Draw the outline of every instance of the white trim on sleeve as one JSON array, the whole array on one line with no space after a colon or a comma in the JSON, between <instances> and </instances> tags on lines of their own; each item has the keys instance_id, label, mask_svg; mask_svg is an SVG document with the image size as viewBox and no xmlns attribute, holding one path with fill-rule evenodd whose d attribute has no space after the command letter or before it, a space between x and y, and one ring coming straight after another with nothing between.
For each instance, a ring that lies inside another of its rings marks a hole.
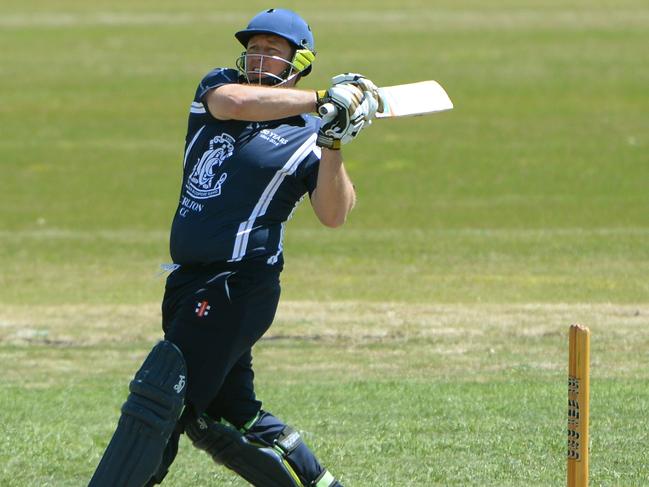
<instances>
[{"instance_id":1,"label":"white trim on sleeve","mask_svg":"<svg viewBox=\"0 0 649 487\"><path fill-rule=\"evenodd\" d=\"M190 108L190 113L199 114L205 114L206 112L205 106L202 103L198 102L192 102Z\"/></svg>"}]
</instances>

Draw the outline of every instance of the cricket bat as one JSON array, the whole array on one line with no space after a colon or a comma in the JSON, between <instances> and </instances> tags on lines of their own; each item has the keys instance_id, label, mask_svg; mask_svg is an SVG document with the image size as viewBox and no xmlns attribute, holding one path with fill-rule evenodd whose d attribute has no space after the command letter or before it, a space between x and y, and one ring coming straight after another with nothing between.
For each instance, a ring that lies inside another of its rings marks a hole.
<instances>
[{"instance_id":1,"label":"cricket bat","mask_svg":"<svg viewBox=\"0 0 649 487\"><path fill-rule=\"evenodd\" d=\"M433 79L414 83L383 87L377 89L383 101L383 111L376 113L376 118L386 118L422 115L450 110L453 108L453 104L443 87ZM326 121L330 120L335 116L336 110L334 104L328 103L320 107L319 114Z\"/></svg>"}]
</instances>

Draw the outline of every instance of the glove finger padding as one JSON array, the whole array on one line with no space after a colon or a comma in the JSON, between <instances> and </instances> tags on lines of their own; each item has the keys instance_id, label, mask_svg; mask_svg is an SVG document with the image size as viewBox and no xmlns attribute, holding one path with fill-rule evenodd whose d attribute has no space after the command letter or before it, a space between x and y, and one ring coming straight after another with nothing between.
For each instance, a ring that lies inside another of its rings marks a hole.
<instances>
[{"instance_id":1,"label":"glove finger padding","mask_svg":"<svg viewBox=\"0 0 649 487\"><path fill-rule=\"evenodd\" d=\"M367 126L371 125L371 118L376 108L376 102L370 92L364 92L364 96L363 100L354 113L351 118L348 130L341 136L341 144L345 144L350 142L357 137L360 132Z\"/></svg>"},{"instance_id":2,"label":"glove finger padding","mask_svg":"<svg viewBox=\"0 0 649 487\"><path fill-rule=\"evenodd\" d=\"M364 91L365 97L365 102L367 102L367 109L366 120L369 126L371 124L372 120L375 116L380 106L379 100L375 95L376 92Z\"/></svg>"},{"instance_id":3,"label":"glove finger padding","mask_svg":"<svg viewBox=\"0 0 649 487\"><path fill-rule=\"evenodd\" d=\"M319 132L317 143L322 146L335 149L339 148L340 142L345 135L351 131L353 131L358 123L357 116L357 112L364 99L364 93L356 87L351 85L345 85L343 86L334 86L323 93L318 92L318 107L329 103L333 104L336 110L335 115L332 119L323 124Z\"/></svg>"},{"instance_id":4,"label":"glove finger padding","mask_svg":"<svg viewBox=\"0 0 649 487\"><path fill-rule=\"evenodd\" d=\"M371 124L371 119L377 107L377 102L370 92L362 92L362 100L358 105L356 101L358 93L353 97L354 101L348 105L347 111L341 104L334 102L332 98L324 98L335 105L337 115L323 124L318 134L317 144L322 147L326 147L332 149L339 149L341 144L345 144L350 142L358 136L362 129Z\"/></svg>"},{"instance_id":5,"label":"glove finger padding","mask_svg":"<svg viewBox=\"0 0 649 487\"><path fill-rule=\"evenodd\" d=\"M318 92L318 108L325 104L333 104L335 108L335 115L326 118L318 133L317 144L322 147L333 149L339 149L340 145L348 143L358 136L362 129L369 125L374 117L379 106L379 102L377 98L377 92L368 90L363 91L353 83L341 83L324 92Z\"/></svg>"},{"instance_id":6,"label":"glove finger padding","mask_svg":"<svg viewBox=\"0 0 649 487\"><path fill-rule=\"evenodd\" d=\"M361 85L368 90L377 90L378 88L370 79L363 75L358 73L343 73L333 77L331 80L332 85L345 84L350 84Z\"/></svg>"},{"instance_id":7,"label":"glove finger padding","mask_svg":"<svg viewBox=\"0 0 649 487\"><path fill-rule=\"evenodd\" d=\"M331 81L333 86L350 84L356 86L363 91L371 92L377 103L377 109L372 114L370 118L374 118L376 112L383 112L384 104L378 88L375 83L363 75L358 73L342 73L332 78Z\"/></svg>"}]
</instances>

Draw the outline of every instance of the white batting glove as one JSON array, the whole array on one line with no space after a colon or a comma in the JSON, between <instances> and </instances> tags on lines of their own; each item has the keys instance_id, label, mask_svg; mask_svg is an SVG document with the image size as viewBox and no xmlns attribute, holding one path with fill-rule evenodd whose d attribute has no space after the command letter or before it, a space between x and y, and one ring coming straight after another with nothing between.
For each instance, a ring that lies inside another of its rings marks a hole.
<instances>
[{"instance_id":1,"label":"white batting glove","mask_svg":"<svg viewBox=\"0 0 649 487\"><path fill-rule=\"evenodd\" d=\"M339 149L341 144L346 144L355 138L365 125L368 116L373 107L371 102L372 98L369 94L350 84L333 85L329 90L316 92L318 99L317 104L319 113L323 116L323 122L318 134L317 145L332 149ZM323 108L327 110L327 115L323 114Z\"/></svg>"},{"instance_id":2,"label":"white batting glove","mask_svg":"<svg viewBox=\"0 0 649 487\"><path fill-rule=\"evenodd\" d=\"M331 79L332 85L347 84L351 84L358 87L363 91L370 92L376 101L377 105L376 109L372 112L369 113L370 116L368 120L371 124L371 121L374 117L376 112L382 112L384 105L383 101L379 93L378 88L375 83L361 74L357 73L343 73L335 76Z\"/></svg>"}]
</instances>

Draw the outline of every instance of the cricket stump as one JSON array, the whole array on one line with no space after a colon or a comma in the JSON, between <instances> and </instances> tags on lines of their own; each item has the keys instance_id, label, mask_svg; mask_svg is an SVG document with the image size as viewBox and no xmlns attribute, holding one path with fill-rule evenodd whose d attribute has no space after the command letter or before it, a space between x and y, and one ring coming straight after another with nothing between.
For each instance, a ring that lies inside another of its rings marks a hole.
<instances>
[{"instance_id":1,"label":"cricket stump","mask_svg":"<svg viewBox=\"0 0 649 487\"><path fill-rule=\"evenodd\" d=\"M567 487L587 487L589 470L589 373L590 351L590 332L588 328L580 325L571 325L569 332L569 361L568 394L568 426Z\"/></svg>"}]
</instances>

